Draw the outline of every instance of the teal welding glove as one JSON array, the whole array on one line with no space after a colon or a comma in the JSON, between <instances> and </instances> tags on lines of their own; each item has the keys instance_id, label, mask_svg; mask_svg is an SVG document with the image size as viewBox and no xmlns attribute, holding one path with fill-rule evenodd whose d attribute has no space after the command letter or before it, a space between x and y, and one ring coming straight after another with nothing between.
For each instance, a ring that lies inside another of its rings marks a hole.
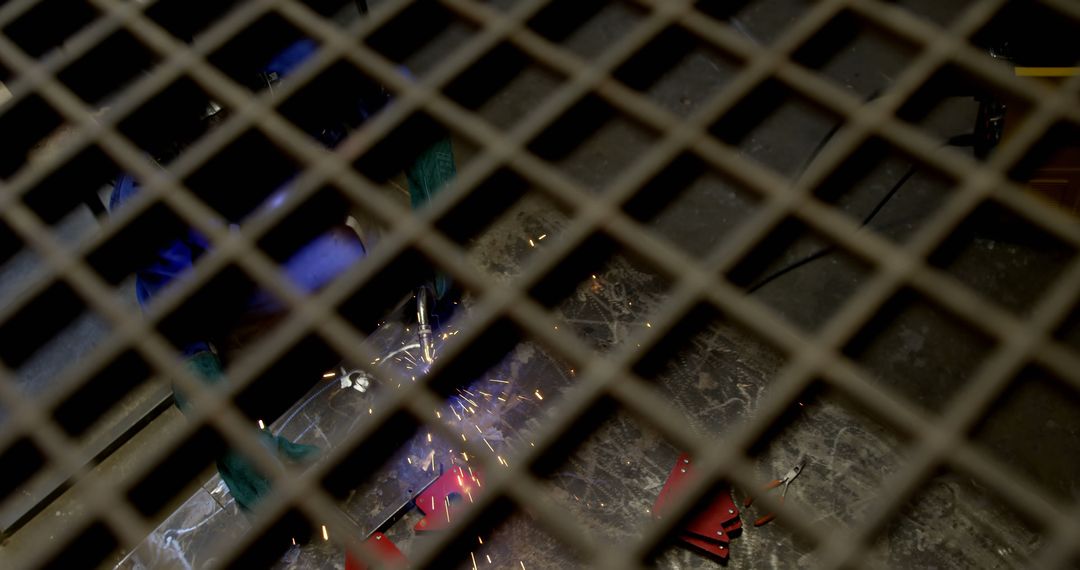
<instances>
[{"instance_id":1,"label":"teal welding glove","mask_svg":"<svg viewBox=\"0 0 1080 570\"><path fill-rule=\"evenodd\" d=\"M216 461L219 474L240 508L246 511L252 510L259 500L270 492L270 480L257 470L252 462L238 452L229 449ZM281 462L298 463L312 460L318 454L318 447L294 443L280 435L276 436L266 430L258 430L259 442ZM225 380L222 364L215 354L209 351L202 351L191 356L186 363L189 370L208 384L213 385ZM184 414L190 410L190 402L174 387L174 398L177 406Z\"/></svg>"},{"instance_id":2,"label":"teal welding glove","mask_svg":"<svg viewBox=\"0 0 1080 570\"><path fill-rule=\"evenodd\" d=\"M240 508L250 512L260 500L270 492L270 481L259 472L249 460L236 451L228 450L217 462L218 471ZM265 430L259 430L259 441L281 461L292 463L300 463L314 458L319 449L314 446L294 443L280 435L276 436Z\"/></svg>"},{"instance_id":3,"label":"teal welding glove","mask_svg":"<svg viewBox=\"0 0 1080 570\"><path fill-rule=\"evenodd\" d=\"M421 208L432 200L436 194L446 187L456 174L456 169L451 141L448 137L444 137L435 143L416 158L406 172L412 208L416 210ZM437 271L434 282L435 295L437 299L443 299L451 287L451 282L448 276Z\"/></svg>"}]
</instances>

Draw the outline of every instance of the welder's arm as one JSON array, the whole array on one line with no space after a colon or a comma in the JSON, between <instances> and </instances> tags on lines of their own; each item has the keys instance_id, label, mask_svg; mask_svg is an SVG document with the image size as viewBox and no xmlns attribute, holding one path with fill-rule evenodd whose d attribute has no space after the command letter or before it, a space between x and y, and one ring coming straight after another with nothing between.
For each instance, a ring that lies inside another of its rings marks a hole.
<instances>
[{"instance_id":1,"label":"welder's arm","mask_svg":"<svg viewBox=\"0 0 1080 570\"><path fill-rule=\"evenodd\" d=\"M208 244L204 238L192 230L187 230L186 234L173 240L156 252L151 262L136 270L135 290L138 303L145 310L151 300L175 280L193 267L195 260L207 250ZM119 177L110 196L109 211L115 212L140 191L132 176L124 174ZM199 352L209 350L208 339L192 339L182 343L181 349L187 357Z\"/></svg>"},{"instance_id":2,"label":"welder's arm","mask_svg":"<svg viewBox=\"0 0 1080 570\"><path fill-rule=\"evenodd\" d=\"M249 512L271 490L270 479L257 469L253 463L237 451L230 449L216 460L219 474L239 506ZM318 447L295 443L279 435L275 435L266 429L258 429L257 436L261 444L281 463L300 463L312 460L318 453ZM208 351L203 351L190 356L186 362L188 370L210 386L225 381L224 371L221 362L216 355ZM185 415L190 409L190 403L181 391L176 390L174 385L175 404Z\"/></svg>"}]
</instances>

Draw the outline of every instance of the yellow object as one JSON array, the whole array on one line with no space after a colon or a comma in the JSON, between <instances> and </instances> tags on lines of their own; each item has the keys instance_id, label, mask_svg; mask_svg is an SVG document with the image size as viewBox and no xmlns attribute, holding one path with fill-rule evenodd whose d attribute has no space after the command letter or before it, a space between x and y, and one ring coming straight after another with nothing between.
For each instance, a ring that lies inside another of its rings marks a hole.
<instances>
[{"instance_id":1,"label":"yellow object","mask_svg":"<svg viewBox=\"0 0 1080 570\"><path fill-rule=\"evenodd\" d=\"M1021 77L1065 77L1080 74L1080 67L1018 67L1014 67L1015 75Z\"/></svg>"}]
</instances>

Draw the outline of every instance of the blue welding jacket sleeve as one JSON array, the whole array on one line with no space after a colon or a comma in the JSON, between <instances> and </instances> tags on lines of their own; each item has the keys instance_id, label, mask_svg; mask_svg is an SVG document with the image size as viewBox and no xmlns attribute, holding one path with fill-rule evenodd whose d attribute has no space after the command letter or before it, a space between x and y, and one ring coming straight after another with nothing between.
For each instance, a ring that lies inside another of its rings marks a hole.
<instances>
[{"instance_id":1,"label":"blue welding jacket sleeve","mask_svg":"<svg viewBox=\"0 0 1080 570\"><path fill-rule=\"evenodd\" d=\"M174 240L157 252L154 261L136 271L135 291L138 303L144 310L152 299L170 283L193 266L194 262L207 250L209 244L205 238L190 228L185 235ZM113 213L138 193L138 187L130 175L124 174L119 177L110 198L109 209ZM209 348L205 341L196 341L182 347L186 357Z\"/></svg>"},{"instance_id":2,"label":"blue welding jacket sleeve","mask_svg":"<svg viewBox=\"0 0 1080 570\"><path fill-rule=\"evenodd\" d=\"M190 268L199 257L207 251L209 244L205 237L194 231L189 229L186 235L173 241L159 251L154 261L136 272L136 297L141 307L145 308L151 299L175 279ZM266 67L266 72L284 76L291 72L316 51L317 43L311 39L304 39L296 42L277 55ZM124 174L119 177L110 197L109 210L115 211L137 194L138 188L134 180L130 175ZM203 348L206 343L199 343L202 347L196 345L195 349Z\"/></svg>"},{"instance_id":3,"label":"blue welding jacket sleeve","mask_svg":"<svg viewBox=\"0 0 1080 570\"><path fill-rule=\"evenodd\" d=\"M193 266L209 247L207 239L190 228L186 233L158 251L153 261L136 271L136 298L144 309L156 295ZM328 275L342 270L341 265L353 262L365 253L360 245L343 247L333 236L321 236L299 251L286 265L286 275L302 289L312 290L325 284ZM413 208L418 208L430 201L449 181L455 174L453 155L448 138L443 138L416 158L406 170ZM265 67L265 72L284 77L291 73L319 48L315 40L305 39L294 43L274 57ZM132 177L126 174L119 177L110 198L110 212L117 209L138 193L138 187ZM360 96L355 102L361 121L385 102L377 100L368 101ZM440 273L435 279L436 293L440 298L449 287L449 280ZM208 349L207 342L198 341L182 348L189 355ZM252 307L258 307L266 302L257 295ZM317 260L328 267L314 266ZM408 70L402 68L402 73L408 75Z\"/></svg>"},{"instance_id":4,"label":"blue welding jacket sleeve","mask_svg":"<svg viewBox=\"0 0 1080 570\"><path fill-rule=\"evenodd\" d=\"M363 245L348 229L337 227L312 237L292 253L281 265L282 276L303 292L312 293L324 287L366 255ZM153 262L136 270L136 294L139 304L145 309L155 296L193 267L198 258L207 251L209 244L203 236L189 229L186 234L174 240L156 252ZM247 311L252 314L273 314L285 308L267 291L257 290L245 302ZM117 184L110 201L110 209L114 211L138 192L138 186L125 174ZM209 348L207 342L200 340L182 345L183 353L189 356ZM221 331L197 331L206 335Z\"/></svg>"},{"instance_id":5,"label":"blue welding jacket sleeve","mask_svg":"<svg viewBox=\"0 0 1080 570\"><path fill-rule=\"evenodd\" d=\"M316 41L312 39L303 39L295 42L274 57L267 65L264 71L269 74L275 74L281 77L288 75L307 59L312 56L319 46Z\"/></svg>"},{"instance_id":6,"label":"blue welding jacket sleeve","mask_svg":"<svg viewBox=\"0 0 1080 570\"><path fill-rule=\"evenodd\" d=\"M174 240L158 252L153 262L136 272L136 297L141 307L145 308L152 298L176 278L193 266L194 262L207 251L209 244L205 237L194 231L189 229L186 235ZM317 43L309 38L295 42L277 55L266 67L266 72L284 76L293 71L317 49ZM110 198L109 209L114 212L138 193L138 187L131 175L123 174L118 178Z\"/></svg>"}]
</instances>

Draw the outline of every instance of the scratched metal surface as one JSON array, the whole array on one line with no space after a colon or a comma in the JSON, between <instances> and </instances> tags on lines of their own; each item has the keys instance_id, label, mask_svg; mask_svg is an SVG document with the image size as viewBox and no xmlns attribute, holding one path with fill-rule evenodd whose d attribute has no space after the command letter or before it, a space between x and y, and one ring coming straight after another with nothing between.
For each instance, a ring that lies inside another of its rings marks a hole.
<instances>
[{"instance_id":1,"label":"scratched metal surface","mask_svg":"<svg viewBox=\"0 0 1080 570\"><path fill-rule=\"evenodd\" d=\"M801 400L804 406L756 452L762 482L785 471L801 456L808 458L805 470L792 484L788 497L825 522L842 527L859 524L862 509L884 491L880 482L904 462L905 438L829 393L814 393ZM1041 543L1040 535L963 474L943 473L932 479L883 533L874 548L874 560L887 567L1020 568ZM551 499L612 547L633 542L651 516L649 511L679 451L634 417L616 411L546 480ZM718 320L691 338L656 375L657 384L696 430L721 436L754 413L785 357L726 321ZM534 343L524 341L482 377L472 380L430 419L449 423L467 438L482 438L490 444L491 454L513 465L516 452L529 444L529 435L560 402L561 393L574 382L573 373ZM599 351L621 345L633 327L647 326L649 310L663 297L663 280L617 255L557 308L567 326L588 338ZM216 476L124 561L123 568L176 568L201 566L199 556L226 533L242 533L247 523ZM397 505L441 466L469 465L453 442L432 438L422 429L370 480L340 505L363 528L373 527L387 508ZM337 379L326 380L271 428L303 442L329 447L362 424L382 391L396 389L375 379L369 393L343 387ZM470 568L473 562L494 567L563 568L578 566L573 554L549 536L520 511L479 542L461 567ZM562 217L542 203L523 202L486 233L477 245L490 268L501 268L509 280L522 260L559 234ZM809 544L788 530L781 519L759 529L749 524L761 512L751 509L743 515L744 531L732 544L731 568L808 567L815 561ZM409 370L414 365L413 331L392 322L380 328L371 338L386 347L384 365ZM343 568L343 554L321 540L317 533L314 542L288 553L279 568ZM674 545L657 556L659 568L711 568L719 563ZM387 532L406 554L424 541L412 529L420 517L415 511ZM735 489L739 501L748 490Z\"/></svg>"},{"instance_id":2,"label":"scratched metal surface","mask_svg":"<svg viewBox=\"0 0 1080 570\"><path fill-rule=\"evenodd\" d=\"M907 439L832 393L808 393L797 410L752 452L763 482L781 474L803 455L807 464L786 497L824 523L850 529L859 525L865 508L888 490L882 482L904 464ZM1043 543L1043 529L1018 517L977 483L977 474L935 473L876 539L870 562L889 568L1022 568ZM652 515L649 511L679 451L636 418L617 411L545 480L550 498L612 548L633 542ZM693 428L718 439L757 412L786 356L719 318L692 337L655 373L655 382ZM448 422L467 438L484 438L492 454L512 465L534 429L560 404L561 393L574 382L574 372L526 339L485 375L462 383L465 390L432 412L431 421ZM929 409L938 409L980 359L979 342L958 337L937 310L922 308L904 313L858 361L873 378ZM989 431L988 443L1009 462L1068 499L1077 500L1075 450L1080 448L1079 406L1044 390L1018 400L1023 409ZM664 298L666 281L633 261L618 255L599 267L556 309L566 327L601 352L620 346ZM124 561L124 568L198 568L199 554L224 533L240 533L247 524L215 477ZM713 249L757 207L745 191L708 172L644 221L659 235L698 257ZM475 267L510 282L530 257L557 238L568 219L555 204L530 193L467 245ZM441 466L467 462L452 442L428 437L423 428L373 477L340 505L362 527L369 526ZM809 332L822 325L866 275L840 257L821 261L762 289L760 299ZM365 395L327 380L273 428L302 441L328 447L361 424L382 391L395 389L376 381ZM521 511L478 542L459 567L573 568L582 563ZM787 107L739 145L743 155L793 176L832 124L809 108ZM617 118L560 163L560 169L598 191L651 142L650 135ZM816 560L810 543L787 529L782 518L758 529L750 523L761 512L749 509L742 534L732 542L729 568L811 568ZM728 79L731 67L719 54L693 52L649 91L650 98L680 114L687 114ZM871 38L853 46L824 73L863 96L888 86L908 56ZM948 188L931 176L917 175L881 215L873 230L902 242L939 203ZM478 112L498 127L508 127L555 84L550 75L530 70ZM806 4L798 0L754 2L733 22L744 33L766 44L799 17ZM965 269L989 283L1002 283L992 272L1001 267L1023 268L1030 276L1054 270L1024 248L994 248L990 242ZM634 23L633 11L612 9L566 41L567 47L589 58ZM836 205L859 218L908 166L891 158ZM311 544L289 552L279 568L342 568L344 555L317 538ZM386 365L407 368L416 351L392 354L412 342L411 332L392 322L373 334L372 341L386 347ZM655 565L671 569L720 567L719 563L677 545L660 552ZM425 541L410 530L420 518L414 511L387 533L407 554ZM778 268L821 246L807 235L770 265ZM1024 450L1042 429L1050 429L1052 454ZM973 106L957 106L945 119L967 125ZM948 3L912 2L936 10ZM944 135L956 134L952 125L941 125ZM734 489L737 500L754 490ZM1052 418L1053 427L1032 419Z\"/></svg>"}]
</instances>

